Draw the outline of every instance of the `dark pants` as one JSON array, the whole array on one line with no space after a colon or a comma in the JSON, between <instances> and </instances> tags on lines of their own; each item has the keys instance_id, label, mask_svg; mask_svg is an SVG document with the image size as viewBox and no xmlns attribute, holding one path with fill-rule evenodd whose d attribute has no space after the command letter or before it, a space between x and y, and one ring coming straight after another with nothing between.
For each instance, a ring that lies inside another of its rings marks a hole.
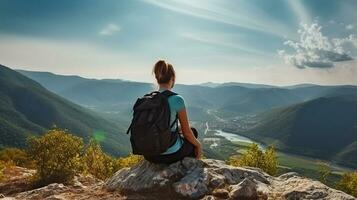
<instances>
[{"instance_id":1,"label":"dark pants","mask_svg":"<svg viewBox=\"0 0 357 200\"><path fill-rule=\"evenodd\" d=\"M160 155L156 156L144 156L145 159L150 162L155 163L171 164L178 161L182 160L185 157L196 157L195 154L195 149L194 145L190 143L187 139L183 137L182 140L183 140L183 144L181 148L176 152L171 154ZM196 129L195 128L191 128L191 129L194 134L197 139L198 137L198 133Z\"/></svg>"}]
</instances>

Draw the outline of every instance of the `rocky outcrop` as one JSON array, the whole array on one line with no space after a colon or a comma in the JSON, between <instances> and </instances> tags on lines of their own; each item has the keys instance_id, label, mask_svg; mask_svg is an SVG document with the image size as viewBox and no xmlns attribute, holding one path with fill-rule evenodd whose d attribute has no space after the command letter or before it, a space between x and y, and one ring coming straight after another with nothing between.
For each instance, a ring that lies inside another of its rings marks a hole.
<instances>
[{"instance_id":1,"label":"rocky outcrop","mask_svg":"<svg viewBox=\"0 0 357 200\"><path fill-rule=\"evenodd\" d=\"M137 165L131 168L125 168L120 170L104 183L104 188L110 191L119 191L120 193L129 197L134 195L138 199L220 199L289 199L293 200L298 199L312 199L351 200L355 198L340 191L328 187L320 182L298 176L295 172L282 175L278 177L272 177L261 170L256 168L249 168L235 167L227 165L222 161L208 159L202 160L198 160L191 158L185 158L184 160L170 165L158 165L143 161Z\"/></svg>"},{"instance_id":2,"label":"rocky outcrop","mask_svg":"<svg viewBox=\"0 0 357 200\"><path fill-rule=\"evenodd\" d=\"M61 184L55 183L36 189L32 188L31 179L35 173L35 170L30 170L25 168L17 167L8 167L3 172L4 174L3 178L0 182L0 199L9 200L78 200L109 200L124 199L124 197L117 192L109 192L102 188L103 181L97 179L90 175L81 175L75 176L74 180L69 184Z\"/></svg>"},{"instance_id":3,"label":"rocky outcrop","mask_svg":"<svg viewBox=\"0 0 357 200\"><path fill-rule=\"evenodd\" d=\"M79 175L69 184L61 184L55 183L36 189L31 188L30 180L36 171L18 167L14 167L4 170L3 180L0 181L0 199L53 200L100 200L133 199L137 200L146 199L202 199L206 200L239 199L288 199L292 200L311 199L351 200L355 198L340 191L332 189L317 181L302 177L295 173L289 173L276 177L270 176L259 169L253 168L248 168L234 167L227 165L222 161L206 159L204 160L198 160L190 158L185 158L184 160L168 166L164 165L157 165L144 161L131 168L124 168L119 171L108 180L104 182L89 175Z\"/></svg>"},{"instance_id":4,"label":"rocky outcrop","mask_svg":"<svg viewBox=\"0 0 357 200\"><path fill-rule=\"evenodd\" d=\"M0 184L0 193L4 196L6 196L22 192L31 189L31 187L29 183L29 181L36 171L20 167L14 166L12 167L5 167L2 172L3 176L1 177Z\"/></svg>"}]
</instances>

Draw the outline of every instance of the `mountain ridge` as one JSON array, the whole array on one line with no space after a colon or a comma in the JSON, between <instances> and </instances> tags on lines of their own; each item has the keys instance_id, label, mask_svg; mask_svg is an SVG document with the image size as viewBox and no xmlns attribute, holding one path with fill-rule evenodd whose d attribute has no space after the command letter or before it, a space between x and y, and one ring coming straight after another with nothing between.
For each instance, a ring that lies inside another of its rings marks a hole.
<instances>
[{"instance_id":1,"label":"mountain ridge","mask_svg":"<svg viewBox=\"0 0 357 200\"><path fill-rule=\"evenodd\" d=\"M2 111L0 115L0 126L2 137L0 142L3 147L11 146L24 147L26 138L31 135L40 135L55 125L61 128L66 129L87 140L95 134L101 134L106 137L106 141L102 141L103 147L106 151L112 154L121 155L128 153L128 146L124 132L124 128L99 116L94 112L77 105L45 89L42 85L7 67L0 65L0 110ZM122 131L122 135L118 134Z\"/></svg>"},{"instance_id":2,"label":"mountain ridge","mask_svg":"<svg viewBox=\"0 0 357 200\"><path fill-rule=\"evenodd\" d=\"M354 156L357 151L357 120L357 95L352 95L332 96L322 97L308 101L268 111L258 116L260 122L253 127L238 133L250 137L267 144L276 144L278 148L286 151L314 157L318 157L336 161L352 167L357 167L357 158Z\"/></svg>"},{"instance_id":3,"label":"mountain ridge","mask_svg":"<svg viewBox=\"0 0 357 200\"><path fill-rule=\"evenodd\" d=\"M271 109L275 107L285 106L289 104L296 103L331 94L332 93L352 93L357 92L357 86L337 86L299 85L292 88L279 87L273 86L274 87L251 88L232 84L216 87L211 87L196 85L189 85L177 84L173 90L183 95L189 106L202 109L215 109L220 110L223 115L229 117L236 115L249 114L253 114ZM137 97L154 90L153 84L147 83L124 81L109 81L103 80L82 78L80 82L72 85L68 84L74 82L67 76L52 74L50 78L45 76L46 72L19 71L38 82L51 91L76 103L85 106L98 106L114 104L122 104L129 109ZM118 105L107 110L119 110ZM67 85L67 87L58 87L58 85Z\"/></svg>"}]
</instances>

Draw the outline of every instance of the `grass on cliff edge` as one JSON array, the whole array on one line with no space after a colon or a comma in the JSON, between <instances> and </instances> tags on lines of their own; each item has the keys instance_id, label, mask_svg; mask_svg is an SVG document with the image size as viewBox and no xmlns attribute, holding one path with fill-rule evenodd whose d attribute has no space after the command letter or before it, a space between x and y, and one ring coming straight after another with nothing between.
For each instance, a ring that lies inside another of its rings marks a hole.
<instances>
[{"instance_id":1,"label":"grass on cliff edge","mask_svg":"<svg viewBox=\"0 0 357 200\"><path fill-rule=\"evenodd\" d=\"M32 180L33 187L39 187L47 185L51 183L70 183L76 174L91 174L98 178L103 180L113 175L118 170L124 167L129 167L139 162L142 158L139 156L130 155L126 157L115 158L103 152L99 143L93 138L88 144L84 144L83 139L72 134L66 130L55 128L50 130L42 136L34 137L34 136L28 139L27 149L22 149L12 148L0 150L0 162L9 165L15 165L32 169L36 169L36 173Z\"/></svg>"},{"instance_id":2,"label":"grass on cliff edge","mask_svg":"<svg viewBox=\"0 0 357 200\"><path fill-rule=\"evenodd\" d=\"M320 162L324 162L317 159L306 158L306 157L284 153L277 150L276 155L277 155L278 167L277 175L280 175L289 172L293 171L298 173L303 176L318 180L321 178L320 173ZM251 143L243 142L225 142L225 145L219 146L221 152L225 152L225 155L233 155L235 154L239 156L245 153L249 147ZM335 166L331 166L331 173L327 178L326 184L331 187L335 187L338 182L341 178L344 173L348 173L344 169L333 167ZM224 159L228 159L229 156L225 156Z\"/></svg>"}]
</instances>

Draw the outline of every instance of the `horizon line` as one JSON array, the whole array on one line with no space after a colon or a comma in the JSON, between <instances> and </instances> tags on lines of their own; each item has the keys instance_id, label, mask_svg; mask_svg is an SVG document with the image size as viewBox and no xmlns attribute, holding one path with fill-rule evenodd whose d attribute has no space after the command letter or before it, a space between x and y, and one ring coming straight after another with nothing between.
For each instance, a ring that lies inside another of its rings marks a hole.
<instances>
[{"instance_id":1,"label":"horizon line","mask_svg":"<svg viewBox=\"0 0 357 200\"><path fill-rule=\"evenodd\" d=\"M352 84L320 84L304 82L296 84L277 85L264 83L248 82L238 82L234 81L220 82L207 81L205 82L197 83L193 84L181 83L175 83L178 85L187 85L200 86L204 86L203 83L204 84L216 84L220 85L227 84L244 84L257 85L261 85L275 87L290 87L302 85L326 86L357 86L357 83L356 85ZM39 73L47 73L58 76L73 77L77 77L90 80L97 80L101 81L110 80L118 80L126 82L144 83L149 84L156 84L152 82L140 81L133 80L118 78L120 77L114 78L109 78L111 77L105 78L97 78L91 77L75 74L64 74L47 71L30 70L15 68L10 68L16 71L21 71ZM204 87L209 87L211 86L206 86Z\"/></svg>"}]
</instances>

